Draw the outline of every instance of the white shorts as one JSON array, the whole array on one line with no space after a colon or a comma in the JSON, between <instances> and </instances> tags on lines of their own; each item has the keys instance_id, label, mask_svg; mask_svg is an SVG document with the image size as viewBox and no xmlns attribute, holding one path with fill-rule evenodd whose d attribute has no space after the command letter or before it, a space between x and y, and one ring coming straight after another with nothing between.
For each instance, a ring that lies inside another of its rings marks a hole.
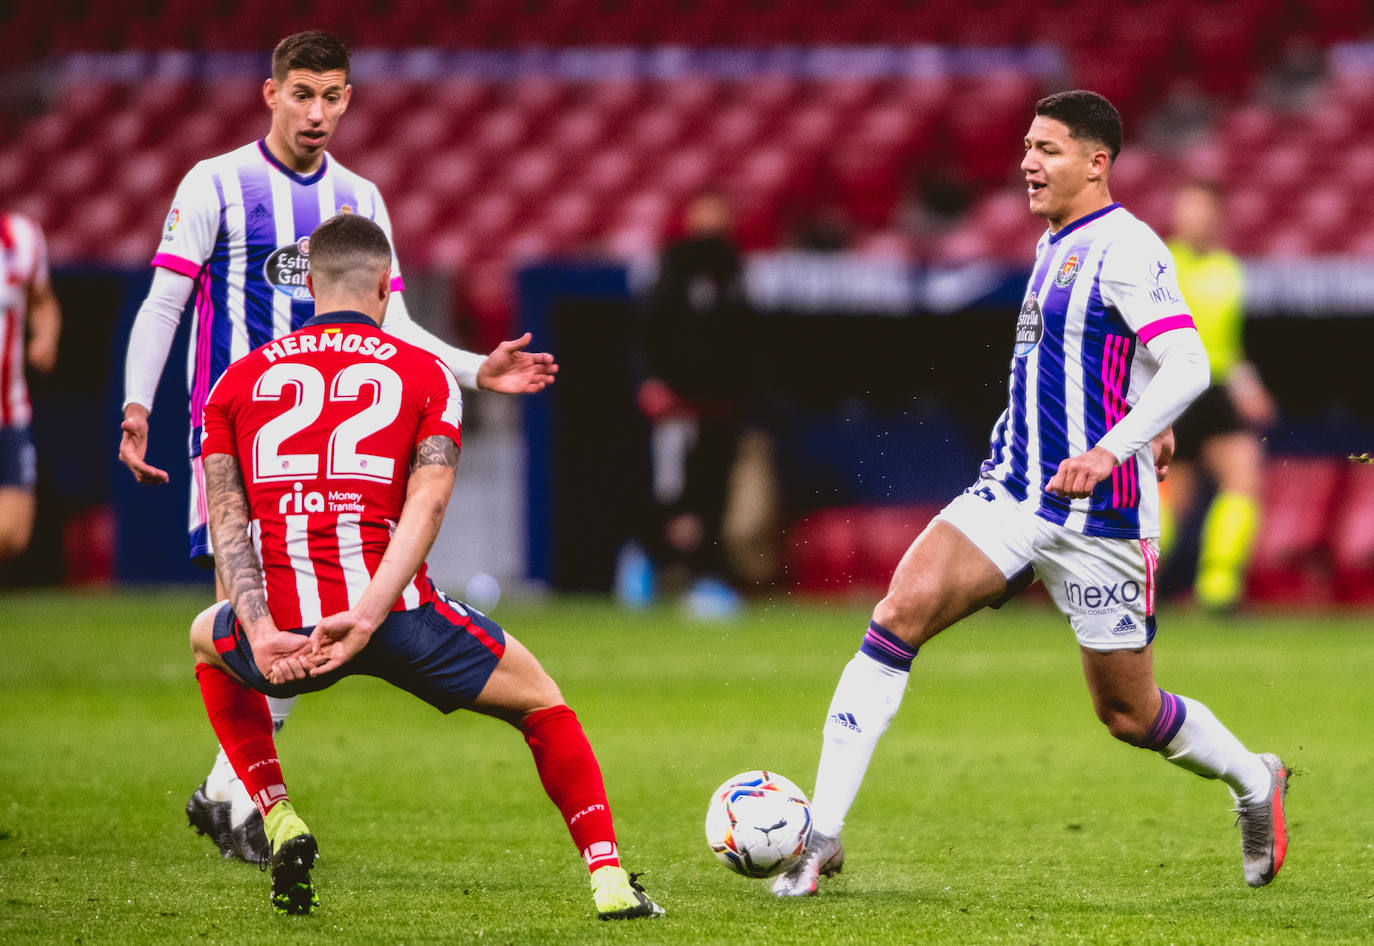
<instances>
[{"instance_id":1,"label":"white shorts","mask_svg":"<svg viewBox=\"0 0 1374 946\"><path fill-rule=\"evenodd\" d=\"M1152 641L1155 629L1153 598L1158 552L1154 539L1095 538L1043 520L1016 500L996 481L981 480L947 505L937 517L958 529L988 556L1009 581L1031 567L1059 608L1067 617L1081 646L1095 651L1139 650Z\"/></svg>"}]
</instances>

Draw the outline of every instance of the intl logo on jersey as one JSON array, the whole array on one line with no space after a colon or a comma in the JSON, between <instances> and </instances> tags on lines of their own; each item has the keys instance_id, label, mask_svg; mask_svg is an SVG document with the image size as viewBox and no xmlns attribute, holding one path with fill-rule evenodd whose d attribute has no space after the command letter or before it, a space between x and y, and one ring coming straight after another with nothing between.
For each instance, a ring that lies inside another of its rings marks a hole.
<instances>
[{"instance_id":1,"label":"intl logo on jersey","mask_svg":"<svg viewBox=\"0 0 1374 946\"><path fill-rule=\"evenodd\" d=\"M1149 273L1157 287L1148 293L1151 300L1154 304L1181 303L1182 299L1177 288L1175 280L1166 278L1170 268L1169 261L1162 259L1157 259L1150 263Z\"/></svg>"},{"instance_id":2,"label":"intl logo on jersey","mask_svg":"<svg viewBox=\"0 0 1374 946\"><path fill-rule=\"evenodd\" d=\"M1030 354L1038 345L1043 335L1044 327L1042 312L1034 292L1028 295L1019 312L1016 327L1014 354L1017 357L1024 357Z\"/></svg>"},{"instance_id":3,"label":"intl logo on jersey","mask_svg":"<svg viewBox=\"0 0 1374 946\"><path fill-rule=\"evenodd\" d=\"M264 277L278 291L297 301L308 301L311 297L306 284L306 277L309 271L309 237L306 236L297 241L278 248L270 254L264 266Z\"/></svg>"},{"instance_id":4,"label":"intl logo on jersey","mask_svg":"<svg viewBox=\"0 0 1374 946\"><path fill-rule=\"evenodd\" d=\"M1073 253L1065 260L1055 278L1055 285L1060 288L1066 288L1073 283L1081 266L1081 260L1079 254Z\"/></svg>"}]
</instances>

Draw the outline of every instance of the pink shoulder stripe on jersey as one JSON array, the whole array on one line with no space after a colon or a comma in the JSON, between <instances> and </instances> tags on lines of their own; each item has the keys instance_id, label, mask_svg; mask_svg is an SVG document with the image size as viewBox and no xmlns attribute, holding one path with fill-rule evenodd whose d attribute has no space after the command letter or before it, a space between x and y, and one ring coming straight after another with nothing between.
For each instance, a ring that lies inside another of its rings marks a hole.
<instances>
[{"instance_id":1,"label":"pink shoulder stripe on jersey","mask_svg":"<svg viewBox=\"0 0 1374 946\"><path fill-rule=\"evenodd\" d=\"M1142 343L1147 344L1154 338L1168 331L1185 328L1195 328L1195 324L1191 315L1185 313L1162 318L1142 327L1137 333Z\"/></svg>"},{"instance_id":2,"label":"pink shoulder stripe on jersey","mask_svg":"<svg viewBox=\"0 0 1374 946\"><path fill-rule=\"evenodd\" d=\"M391 279L390 290L392 292L400 292L404 290L404 284L402 276L395 276Z\"/></svg>"},{"instance_id":3,"label":"pink shoulder stripe on jersey","mask_svg":"<svg viewBox=\"0 0 1374 946\"><path fill-rule=\"evenodd\" d=\"M161 267L193 279L200 273L201 265L181 257L167 253L157 253L152 260L153 267Z\"/></svg>"}]
</instances>

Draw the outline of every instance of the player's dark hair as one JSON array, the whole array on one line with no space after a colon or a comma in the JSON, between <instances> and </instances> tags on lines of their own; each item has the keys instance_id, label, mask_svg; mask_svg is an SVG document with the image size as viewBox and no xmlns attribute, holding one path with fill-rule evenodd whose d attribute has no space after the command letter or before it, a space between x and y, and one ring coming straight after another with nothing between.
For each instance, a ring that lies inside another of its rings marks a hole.
<instances>
[{"instance_id":1,"label":"player's dark hair","mask_svg":"<svg viewBox=\"0 0 1374 946\"><path fill-rule=\"evenodd\" d=\"M341 40L329 33L318 30L308 30L287 36L276 45L272 57L272 76L279 83L284 81L290 70L299 69L318 73L343 69L347 82L350 65L348 50Z\"/></svg>"},{"instance_id":2,"label":"player's dark hair","mask_svg":"<svg viewBox=\"0 0 1374 946\"><path fill-rule=\"evenodd\" d=\"M1062 122L1068 129L1071 137L1079 141L1092 141L1104 146L1114 161L1120 152L1123 140L1122 121L1117 110L1103 95L1082 89L1057 92L1036 102L1035 114Z\"/></svg>"},{"instance_id":3,"label":"player's dark hair","mask_svg":"<svg viewBox=\"0 0 1374 946\"><path fill-rule=\"evenodd\" d=\"M331 288L343 282L356 281L364 288L373 280L381 269L389 267L392 259L392 250L388 239L381 227L371 220L357 213L340 213L322 222L311 234L309 245L310 271L315 284Z\"/></svg>"}]
</instances>

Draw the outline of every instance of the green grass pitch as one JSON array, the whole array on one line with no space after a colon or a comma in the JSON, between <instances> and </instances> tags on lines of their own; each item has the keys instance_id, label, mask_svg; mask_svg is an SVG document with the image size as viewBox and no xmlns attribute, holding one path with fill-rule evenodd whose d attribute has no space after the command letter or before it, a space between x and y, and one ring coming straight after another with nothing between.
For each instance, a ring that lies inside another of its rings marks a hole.
<instances>
[{"instance_id":1,"label":"green grass pitch","mask_svg":"<svg viewBox=\"0 0 1374 946\"><path fill-rule=\"evenodd\" d=\"M657 943L951 944L1368 942L1374 934L1374 686L1374 647L1368 615L1281 616L1217 621L1183 613L1163 615L1156 662L1161 685L1203 700L1252 748L1279 751L1298 771L1290 796L1290 860L1272 887L1251 891L1243 883L1226 790L1111 740L1092 716L1071 634L1057 615L1033 602L975 618L930 644L918 659L903 709L882 743L846 830L847 868L814 899L784 903L717 864L704 843L702 821L709 791L734 772L764 766L812 787L822 721L835 680L865 628L867 603L822 607L782 598L757 603L731 624L690 623L668 608L630 615L593 598L504 605L494 615L538 654L580 716L601 759L625 860L669 913L653 923L596 923L584 870L515 730L469 713L446 717L377 681L359 678L302 699L278 743L294 802L318 836L323 856L314 873L323 907L309 918L276 917L268 907L266 874L220 858L186 827L182 805L211 763L213 742L192 675L184 630L208 594L44 592L0 594L0 943Z\"/></svg>"}]
</instances>

